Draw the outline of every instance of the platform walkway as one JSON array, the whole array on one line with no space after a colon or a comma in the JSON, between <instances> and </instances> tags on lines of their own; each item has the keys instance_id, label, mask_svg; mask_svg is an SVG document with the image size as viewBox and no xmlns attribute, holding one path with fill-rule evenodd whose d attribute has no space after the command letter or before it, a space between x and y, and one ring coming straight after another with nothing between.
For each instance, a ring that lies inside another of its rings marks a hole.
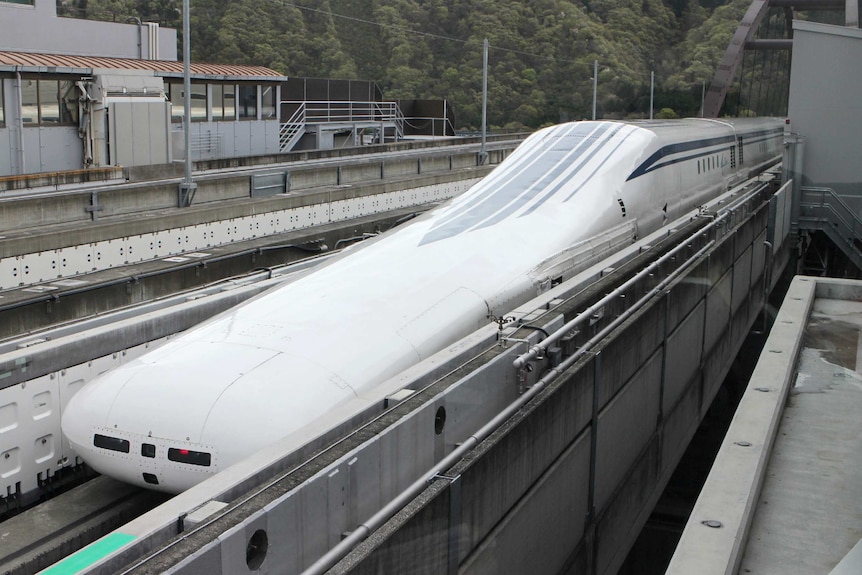
<instances>
[{"instance_id":1,"label":"platform walkway","mask_svg":"<svg viewBox=\"0 0 862 575\"><path fill-rule=\"evenodd\" d=\"M799 276L795 278L707 481L694 508L667 573L674 575L686 573L748 573L770 575L862 573L862 388L862 282Z\"/></svg>"}]
</instances>

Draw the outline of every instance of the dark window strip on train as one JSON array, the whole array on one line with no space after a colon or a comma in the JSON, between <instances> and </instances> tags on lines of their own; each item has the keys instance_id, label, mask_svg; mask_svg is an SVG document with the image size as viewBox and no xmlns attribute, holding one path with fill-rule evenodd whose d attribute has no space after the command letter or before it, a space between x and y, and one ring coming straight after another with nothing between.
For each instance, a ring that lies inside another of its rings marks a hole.
<instances>
[{"instance_id":1,"label":"dark window strip on train","mask_svg":"<svg viewBox=\"0 0 862 575\"><path fill-rule=\"evenodd\" d=\"M104 449L126 453L130 453L130 442L124 439L107 436L95 433L93 442L95 447L103 448Z\"/></svg>"},{"instance_id":2,"label":"dark window strip on train","mask_svg":"<svg viewBox=\"0 0 862 575\"><path fill-rule=\"evenodd\" d=\"M168 459L175 462L208 467L211 465L211 455L210 453L174 448L169 448L168 453Z\"/></svg>"}]
</instances>

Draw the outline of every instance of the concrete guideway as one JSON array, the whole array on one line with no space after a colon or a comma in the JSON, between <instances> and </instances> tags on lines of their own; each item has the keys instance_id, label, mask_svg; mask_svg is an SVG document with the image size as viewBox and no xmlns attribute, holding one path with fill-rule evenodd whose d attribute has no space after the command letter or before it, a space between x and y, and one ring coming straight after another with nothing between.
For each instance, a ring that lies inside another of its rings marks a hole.
<instances>
[{"instance_id":1,"label":"concrete guideway","mask_svg":"<svg viewBox=\"0 0 862 575\"><path fill-rule=\"evenodd\" d=\"M0 291L56 282L44 290L53 292L80 275L171 257L197 256L215 248L301 230L374 216L413 206L427 207L461 193L486 174L517 144L517 140L498 144L490 165L477 165L475 146L450 146L344 159L315 161L307 165L282 165L274 180L283 186L272 189L273 168L201 176L196 204L183 210L173 206L176 184L172 181L137 183L41 193L22 197L0 198L0 214L9 224L0 237Z\"/></svg>"},{"instance_id":2,"label":"concrete guideway","mask_svg":"<svg viewBox=\"0 0 862 575\"><path fill-rule=\"evenodd\" d=\"M460 565L466 572L492 572L501 565L557 573L561 565L592 565L595 572L611 572L633 540L733 358L740 339L757 314L770 266L780 261L765 258L766 227L780 200L763 187L743 204L724 203L730 217L716 218L709 235L679 244L688 273L665 286L650 274L611 304L561 351L552 350L527 373L512 369L513 359L527 349L520 342L536 343L538 332L514 327L499 334L493 324L390 384L387 393L405 386L416 393L303 469L272 481L269 488L244 499L250 506L230 506L180 533L175 518L209 500L228 502L266 469L292 469L298 455L279 454L277 445L265 450L210 485L203 484L118 531L134 540L93 564L96 572L113 572L133 560L135 573L176 572L242 572L250 558L298 572L386 504L419 476L427 488L340 563L337 572L360 572L373 564L392 572L406 572L419 565L439 573ZM617 275L611 273L601 285L585 289L563 284L544 295L537 308L514 311L531 325L551 330L585 308L583 299L608 294ZM626 318L622 334L610 335L549 386L527 395L553 363L615 323L621 309L656 288L655 302ZM475 430L521 395L532 401L452 469L438 469L432 465L473 434L486 437ZM668 249L659 238L648 238L627 253L656 255ZM626 276L644 264L601 263L589 273L604 277L610 264ZM137 563L140 549L171 543L146 563ZM382 398L367 398L372 415L385 408ZM702 227L716 215L708 212L691 224ZM259 541L270 533L269 549L261 557ZM297 536L277 545L284 530L295 530ZM542 525L564 525L550 534ZM506 346L495 343L500 335L508 338ZM690 342L701 342L695 354Z\"/></svg>"},{"instance_id":3,"label":"concrete guideway","mask_svg":"<svg viewBox=\"0 0 862 575\"><path fill-rule=\"evenodd\" d=\"M862 282L799 276L793 281L760 358L667 571L668 575L744 573L806 574L811 573L859 573L862 566L858 543L862 535L862 417L862 305Z\"/></svg>"}]
</instances>

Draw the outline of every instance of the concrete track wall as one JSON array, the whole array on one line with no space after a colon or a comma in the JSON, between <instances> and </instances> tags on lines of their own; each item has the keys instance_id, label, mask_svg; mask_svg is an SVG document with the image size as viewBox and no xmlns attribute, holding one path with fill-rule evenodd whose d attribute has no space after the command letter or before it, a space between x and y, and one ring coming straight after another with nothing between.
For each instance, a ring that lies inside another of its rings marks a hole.
<instances>
[{"instance_id":1,"label":"concrete track wall","mask_svg":"<svg viewBox=\"0 0 862 575\"><path fill-rule=\"evenodd\" d=\"M769 207L762 202L750 216L736 223L733 232L720 238L709 254L651 304L634 315L615 333L561 376L470 456L433 483L425 493L346 558L334 572L355 574L387 572L496 574L503 573L616 573L717 391L764 299L764 244ZM651 286L645 284L633 290L642 293Z\"/></svg>"}]
</instances>

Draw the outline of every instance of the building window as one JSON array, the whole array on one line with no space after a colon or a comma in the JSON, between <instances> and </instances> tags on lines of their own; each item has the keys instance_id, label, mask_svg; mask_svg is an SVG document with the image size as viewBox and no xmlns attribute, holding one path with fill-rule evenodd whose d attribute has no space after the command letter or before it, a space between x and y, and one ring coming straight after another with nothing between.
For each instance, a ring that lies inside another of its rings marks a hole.
<instances>
[{"instance_id":1,"label":"building window","mask_svg":"<svg viewBox=\"0 0 862 575\"><path fill-rule=\"evenodd\" d=\"M39 125L38 85L37 80L27 79L21 81L21 112L24 125Z\"/></svg>"},{"instance_id":2,"label":"building window","mask_svg":"<svg viewBox=\"0 0 862 575\"><path fill-rule=\"evenodd\" d=\"M196 122L205 121L207 117L207 84L191 83L191 121ZM171 116L173 122L178 123L183 121L184 109L183 82L169 82L167 85L167 94L172 106Z\"/></svg>"},{"instance_id":3,"label":"building window","mask_svg":"<svg viewBox=\"0 0 862 575\"><path fill-rule=\"evenodd\" d=\"M78 115L76 89L74 81L68 80L23 79L21 88L22 103L21 107L23 123L27 125L59 126L64 125L75 125Z\"/></svg>"},{"instance_id":4,"label":"building window","mask_svg":"<svg viewBox=\"0 0 862 575\"><path fill-rule=\"evenodd\" d=\"M257 85L239 85L239 100L238 104L239 108L239 119L257 119Z\"/></svg>"},{"instance_id":5,"label":"building window","mask_svg":"<svg viewBox=\"0 0 862 575\"><path fill-rule=\"evenodd\" d=\"M276 86L262 86L261 103L261 117L265 120L273 120L277 119L276 108Z\"/></svg>"},{"instance_id":6,"label":"building window","mask_svg":"<svg viewBox=\"0 0 862 575\"><path fill-rule=\"evenodd\" d=\"M60 110L61 123L69 125L77 125L79 117L78 102L78 89L75 81L69 80L59 82Z\"/></svg>"},{"instance_id":7,"label":"building window","mask_svg":"<svg viewBox=\"0 0 862 575\"><path fill-rule=\"evenodd\" d=\"M60 99L58 91L58 82L54 80L38 80L39 116L41 125L60 125Z\"/></svg>"},{"instance_id":8,"label":"building window","mask_svg":"<svg viewBox=\"0 0 862 575\"><path fill-rule=\"evenodd\" d=\"M171 105L171 122L177 123L183 121L183 85L178 82L165 82L165 92Z\"/></svg>"},{"instance_id":9,"label":"building window","mask_svg":"<svg viewBox=\"0 0 862 575\"><path fill-rule=\"evenodd\" d=\"M167 97L171 104L171 121L176 123L182 122L184 110L183 95L183 87L181 83L173 82L166 82L166 91Z\"/></svg>"},{"instance_id":10,"label":"building window","mask_svg":"<svg viewBox=\"0 0 862 575\"><path fill-rule=\"evenodd\" d=\"M204 84L193 84L191 86L191 121L196 122L205 121L207 117L207 86Z\"/></svg>"},{"instance_id":11,"label":"building window","mask_svg":"<svg viewBox=\"0 0 862 575\"><path fill-rule=\"evenodd\" d=\"M212 117L213 121L226 120L228 121L236 119L236 89L235 85L212 84L211 88L212 98Z\"/></svg>"}]
</instances>

